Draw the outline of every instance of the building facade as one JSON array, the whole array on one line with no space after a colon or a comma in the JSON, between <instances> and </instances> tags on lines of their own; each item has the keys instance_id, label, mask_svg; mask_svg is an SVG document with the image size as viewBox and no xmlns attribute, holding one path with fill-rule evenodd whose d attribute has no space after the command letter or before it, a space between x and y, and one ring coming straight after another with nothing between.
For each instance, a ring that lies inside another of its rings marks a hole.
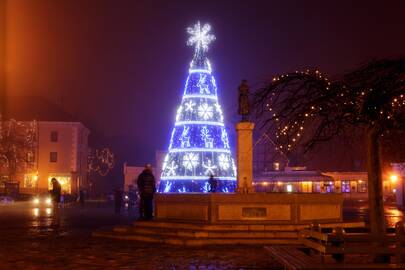
<instances>
[{"instance_id":1,"label":"building facade","mask_svg":"<svg viewBox=\"0 0 405 270\"><path fill-rule=\"evenodd\" d=\"M37 145L33 155L33 166L30 166L30 171L19 177L20 187L20 192L27 193L40 193L47 192L51 187L51 179L56 178L61 184L63 193L76 194L80 188L88 188L87 171L87 163L89 150L88 143L88 137L90 132L81 122L57 122L39 121L37 125Z\"/></svg>"},{"instance_id":2,"label":"building facade","mask_svg":"<svg viewBox=\"0 0 405 270\"><path fill-rule=\"evenodd\" d=\"M124 191L127 192L132 188L137 188L137 182L138 176L142 173L145 168L145 166L128 166L127 163L124 163L123 174L124 172ZM158 183L158 179L156 171L156 168L152 167L152 171L155 177L156 183L157 185Z\"/></svg>"},{"instance_id":3,"label":"building facade","mask_svg":"<svg viewBox=\"0 0 405 270\"><path fill-rule=\"evenodd\" d=\"M329 172L309 171L302 167L296 167L290 168L286 167L284 171L267 171L255 176L253 184L257 192L292 192L305 193L343 193L345 200L367 200L368 196L368 181L367 172ZM401 174L385 173L383 176L383 182L384 200L387 202L395 202L402 205L403 182Z\"/></svg>"}]
</instances>

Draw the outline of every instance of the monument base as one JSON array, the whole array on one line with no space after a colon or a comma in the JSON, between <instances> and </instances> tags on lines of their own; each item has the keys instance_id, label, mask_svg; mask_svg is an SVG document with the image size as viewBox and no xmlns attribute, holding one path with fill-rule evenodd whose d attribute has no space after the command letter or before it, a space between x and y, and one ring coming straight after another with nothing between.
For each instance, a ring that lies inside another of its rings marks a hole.
<instances>
[{"instance_id":1,"label":"monument base","mask_svg":"<svg viewBox=\"0 0 405 270\"><path fill-rule=\"evenodd\" d=\"M155 200L155 219L165 221L179 221L213 223L249 223L253 222L257 223L276 224L309 224L315 222L339 222L343 220L343 194L315 194L293 193L252 193L248 194L206 193L176 193L170 194L157 194Z\"/></svg>"},{"instance_id":2,"label":"monument base","mask_svg":"<svg viewBox=\"0 0 405 270\"><path fill-rule=\"evenodd\" d=\"M155 221L136 221L133 226L123 226L115 227L113 232L109 231L98 231L93 233L94 236L101 237L178 245L192 246L244 244L254 245L275 244L299 244L298 237L298 231L307 227L313 222L317 222L326 227L365 227L364 222L342 222L342 209L343 197L339 194L267 194L263 193L243 194L186 194L157 194L155 201Z\"/></svg>"}]
</instances>

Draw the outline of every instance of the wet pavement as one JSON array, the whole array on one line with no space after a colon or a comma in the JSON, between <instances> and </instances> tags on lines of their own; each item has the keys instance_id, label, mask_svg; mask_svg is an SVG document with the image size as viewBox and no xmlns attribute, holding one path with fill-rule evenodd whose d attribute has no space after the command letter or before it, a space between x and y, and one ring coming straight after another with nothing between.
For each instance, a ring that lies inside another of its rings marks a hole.
<instances>
[{"instance_id":1,"label":"wet pavement","mask_svg":"<svg viewBox=\"0 0 405 270\"><path fill-rule=\"evenodd\" d=\"M281 269L275 262L271 261L262 247L238 246L217 247L213 246L200 248L178 247L127 241L98 238L91 237L91 232L102 227L111 227L118 224L129 224L138 217L134 211L125 211L120 214L114 214L112 205L104 202L95 202L87 203L85 207L74 205L60 209L59 215L50 207L35 208L30 202L17 202L12 205L0 206L0 270L17 269L180 269ZM344 215L346 220L368 220L368 205L364 204L346 205ZM403 219L403 212L392 206L386 206L386 220L389 225L394 226L395 222Z\"/></svg>"},{"instance_id":2,"label":"wet pavement","mask_svg":"<svg viewBox=\"0 0 405 270\"><path fill-rule=\"evenodd\" d=\"M369 221L369 211L367 203L363 202L358 203L346 203L344 206L344 220L348 221L355 220L359 220L364 221L367 225ZM394 228L396 223L399 221L403 221L404 215L404 211L400 210L394 205L385 205L384 209L385 213L385 217L387 228Z\"/></svg>"},{"instance_id":3,"label":"wet pavement","mask_svg":"<svg viewBox=\"0 0 405 270\"><path fill-rule=\"evenodd\" d=\"M118 224L129 224L136 219L136 213L126 211L118 215L114 213L112 205L100 202L89 203L83 208L76 206L60 209L58 220L53 208L36 208L28 202L18 202L10 206L0 206L0 269L119 269L271 269L278 268L276 264L270 260L262 247L251 247L239 246L194 248L169 246L91 237L91 232L101 227L111 227Z\"/></svg>"}]
</instances>

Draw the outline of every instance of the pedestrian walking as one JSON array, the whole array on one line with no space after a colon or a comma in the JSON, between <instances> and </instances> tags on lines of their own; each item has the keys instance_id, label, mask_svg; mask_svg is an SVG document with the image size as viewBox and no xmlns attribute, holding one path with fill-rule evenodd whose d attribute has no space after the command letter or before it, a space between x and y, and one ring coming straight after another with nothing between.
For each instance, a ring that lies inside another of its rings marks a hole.
<instances>
[{"instance_id":1,"label":"pedestrian walking","mask_svg":"<svg viewBox=\"0 0 405 270\"><path fill-rule=\"evenodd\" d=\"M217 181L214 177L213 174L211 174L208 182L209 184L210 190L208 191L212 193L216 192L217 186Z\"/></svg>"},{"instance_id":2,"label":"pedestrian walking","mask_svg":"<svg viewBox=\"0 0 405 270\"><path fill-rule=\"evenodd\" d=\"M153 218L153 198L156 191L156 187L155 178L152 172L152 166L149 164L147 164L144 170L139 176L137 181L138 189L140 193L140 218L143 219L149 220Z\"/></svg>"},{"instance_id":3,"label":"pedestrian walking","mask_svg":"<svg viewBox=\"0 0 405 270\"><path fill-rule=\"evenodd\" d=\"M119 214L121 210L122 204L123 199L122 192L120 189L116 189L114 195L115 209L115 213L118 214Z\"/></svg>"}]
</instances>

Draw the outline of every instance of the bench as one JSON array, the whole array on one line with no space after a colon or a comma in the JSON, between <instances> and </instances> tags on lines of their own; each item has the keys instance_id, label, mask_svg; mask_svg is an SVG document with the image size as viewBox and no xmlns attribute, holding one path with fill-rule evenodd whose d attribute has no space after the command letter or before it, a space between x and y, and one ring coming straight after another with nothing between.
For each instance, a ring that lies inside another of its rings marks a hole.
<instances>
[{"instance_id":1,"label":"bench","mask_svg":"<svg viewBox=\"0 0 405 270\"><path fill-rule=\"evenodd\" d=\"M296 270L301 269L315 269L313 268L315 265L319 265L319 262L310 256L309 256L295 247L281 246L265 246L264 248L269 252L270 256L274 258L277 261L284 266L284 269Z\"/></svg>"},{"instance_id":2,"label":"bench","mask_svg":"<svg viewBox=\"0 0 405 270\"><path fill-rule=\"evenodd\" d=\"M341 228L337 227L332 229L328 228L322 228L317 224L313 224L310 229L301 230L298 234L302 247L294 246L266 246L265 249L269 252L270 256L283 265L285 269L405 269L405 227L403 222L397 222L395 229L395 233L388 233L382 236L375 237L371 234L366 232L356 233L347 233ZM351 264L345 263L346 255L369 255L374 256L378 254L380 259L384 259L385 263L361 263ZM325 256L330 255L334 260L334 262L325 263ZM311 256L310 254L314 255L314 252L321 256ZM390 259L396 259L390 263ZM379 243L383 240L383 244Z\"/></svg>"},{"instance_id":3,"label":"bench","mask_svg":"<svg viewBox=\"0 0 405 270\"><path fill-rule=\"evenodd\" d=\"M365 269L405 269L405 264L379 264L375 263L357 264L325 264L320 262L314 258L308 255L297 247L281 246L265 246L264 248L268 251L271 257L273 258L283 266L285 270L310 270L325 269L329 270L336 269L358 269L356 270Z\"/></svg>"},{"instance_id":4,"label":"bench","mask_svg":"<svg viewBox=\"0 0 405 270\"><path fill-rule=\"evenodd\" d=\"M389 259L389 257L395 257L397 263L405 263L405 243L404 222L397 222L395 229L395 233L390 233L376 237L369 233L347 233L341 228L336 228L330 233L323 233L318 223L313 225L312 225L310 229L301 230L298 234L300 242L305 246L320 253L322 262L326 255L330 255L338 262L343 262L346 254L350 254L383 255ZM385 243L383 244L378 244L376 243Z\"/></svg>"}]
</instances>

